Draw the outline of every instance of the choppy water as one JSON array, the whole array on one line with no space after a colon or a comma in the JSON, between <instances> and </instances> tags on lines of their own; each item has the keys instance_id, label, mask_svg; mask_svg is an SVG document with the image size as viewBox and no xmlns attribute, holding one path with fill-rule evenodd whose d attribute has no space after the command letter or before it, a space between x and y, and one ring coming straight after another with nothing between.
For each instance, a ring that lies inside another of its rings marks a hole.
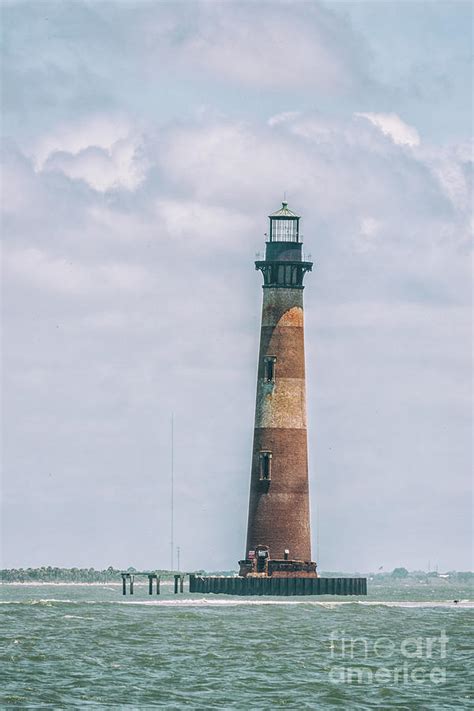
<instances>
[{"instance_id":1,"label":"choppy water","mask_svg":"<svg viewBox=\"0 0 474 711\"><path fill-rule=\"evenodd\" d=\"M472 709L469 687L469 636L474 614L471 590L452 586L390 588L371 584L368 598L233 598L225 596L173 595L169 587L158 597L149 598L146 587L136 586L134 598L123 598L119 586L3 585L0 606L1 684L0 707L70 709L85 706L119 709L272 709L282 707L293 709ZM457 606L451 601L455 598L462 600Z\"/></svg>"}]
</instances>

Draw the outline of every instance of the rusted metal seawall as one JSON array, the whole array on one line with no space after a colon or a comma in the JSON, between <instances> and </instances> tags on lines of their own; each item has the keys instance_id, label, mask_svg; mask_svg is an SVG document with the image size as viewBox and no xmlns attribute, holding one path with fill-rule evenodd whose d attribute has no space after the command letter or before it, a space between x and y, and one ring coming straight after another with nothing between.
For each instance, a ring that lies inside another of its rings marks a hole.
<instances>
[{"instance_id":1,"label":"rusted metal seawall","mask_svg":"<svg viewBox=\"0 0 474 711\"><path fill-rule=\"evenodd\" d=\"M260 546L268 546L268 558L311 561L311 547L308 470L305 380L303 285L295 286L264 285L256 403L246 554L246 559Z\"/></svg>"}]
</instances>

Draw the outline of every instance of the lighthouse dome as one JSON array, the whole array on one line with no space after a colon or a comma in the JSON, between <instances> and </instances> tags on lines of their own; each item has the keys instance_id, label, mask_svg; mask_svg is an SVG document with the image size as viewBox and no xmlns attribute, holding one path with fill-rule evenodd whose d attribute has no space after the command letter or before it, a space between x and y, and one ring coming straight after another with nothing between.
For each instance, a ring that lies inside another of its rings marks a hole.
<instances>
[{"instance_id":1,"label":"lighthouse dome","mask_svg":"<svg viewBox=\"0 0 474 711\"><path fill-rule=\"evenodd\" d=\"M278 210L270 215L270 219L273 218L294 218L299 219L300 216L296 215L293 211L288 208L288 203L285 201L282 202L282 207Z\"/></svg>"}]
</instances>

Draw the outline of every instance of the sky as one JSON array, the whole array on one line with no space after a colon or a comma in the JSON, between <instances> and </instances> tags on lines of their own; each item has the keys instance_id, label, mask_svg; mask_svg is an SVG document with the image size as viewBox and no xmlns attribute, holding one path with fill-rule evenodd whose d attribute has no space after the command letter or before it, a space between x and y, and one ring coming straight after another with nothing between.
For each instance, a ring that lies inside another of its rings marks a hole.
<instances>
[{"instance_id":1,"label":"sky","mask_svg":"<svg viewBox=\"0 0 474 711\"><path fill-rule=\"evenodd\" d=\"M268 216L285 199L301 219L305 251L316 264L305 280L306 359L313 556L320 570L363 572L394 569L472 569L471 488L471 263L472 4L465 2L194 2L121 1L5 2L1 4L3 33L2 104L2 385L2 567L53 566L163 568L170 567L171 419L174 433L174 563L179 545L181 569L235 570L245 547L261 300L261 276L252 262L264 250Z\"/></svg>"}]
</instances>

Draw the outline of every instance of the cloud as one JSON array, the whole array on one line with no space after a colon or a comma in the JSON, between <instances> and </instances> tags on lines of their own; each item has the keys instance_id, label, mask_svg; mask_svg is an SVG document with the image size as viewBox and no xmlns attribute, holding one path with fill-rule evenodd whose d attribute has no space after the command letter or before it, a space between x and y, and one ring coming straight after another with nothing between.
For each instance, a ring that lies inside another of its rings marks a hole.
<instances>
[{"instance_id":1,"label":"cloud","mask_svg":"<svg viewBox=\"0 0 474 711\"><path fill-rule=\"evenodd\" d=\"M312 205L324 215L341 214L341 204L347 209L369 212L377 219L377 211L387 208L397 221L404 218L395 212L403 201L404 212L423 220L420 211L427 209L442 212L448 209L448 200L440 199L440 186L421 156L409 155L396 144L389 144L356 121L330 120L309 114L282 114L271 118L267 127L255 127L249 123L224 121L171 128L166 137L166 145L158 158L164 172L179 186L198 198L236 206L236 195L244 196L242 204L255 205L271 200L270 195L281 196L286 189L288 196L297 195L308 205Z\"/></svg>"},{"instance_id":2,"label":"cloud","mask_svg":"<svg viewBox=\"0 0 474 711\"><path fill-rule=\"evenodd\" d=\"M417 129L407 124L395 113L370 113L356 112L354 115L358 117L365 118L382 131L386 135L390 137L396 144L401 145L416 146L420 144L420 137Z\"/></svg>"},{"instance_id":3,"label":"cloud","mask_svg":"<svg viewBox=\"0 0 474 711\"><path fill-rule=\"evenodd\" d=\"M375 248L375 241L383 226L381 221L369 216L361 218L359 230L357 235L353 242L354 248L357 252L366 252Z\"/></svg>"},{"instance_id":4,"label":"cloud","mask_svg":"<svg viewBox=\"0 0 474 711\"><path fill-rule=\"evenodd\" d=\"M442 189L457 211L470 213L472 205L472 190L473 158L472 141L468 141L457 144L448 145L440 147L422 146L418 151L421 160L425 161L440 184Z\"/></svg>"},{"instance_id":5,"label":"cloud","mask_svg":"<svg viewBox=\"0 0 474 711\"><path fill-rule=\"evenodd\" d=\"M82 179L91 187L100 192L116 188L120 188L133 191L145 180L148 162L144 154L142 137L130 124L120 117L102 116L79 122L60 125L53 131L42 137L32 149L37 171L60 171L72 179Z\"/></svg>"},{"instance_id":6,"label":"cloud","mask_svg":"<svg viewBox=\"0 0 474 711\"><path fill-rule=\"evenodd\" d=\"M168 128L164 147L157 155L161 174L171 179L173 190L180 189L182 208L174 203L171 214L195 203L219 206L235 213L249 216L275 209L277 200L285 192L292 205L303 214L303 233L307 247L319 259L337 261L338 278L323 285L326 299L347 299L348 289L356 299L389 298L412 301L432 299L455 301L468 299L464 250L469 242L470 212L465 203L453 203L450 186L441 182L434 167L445 151L435 146L412 146L408 152L405 145L386 140L383 133L372 129L368 123L352 117L332 119L320 114L293 112L279 115L264 126L226 120L188 123ZM460 175L465 173L464 154L451 150L449 156ZM354 276L354 258L359 257L364 275ZM306 233L307 224L314 224L315 236ZM229 230L236 220L229 211Z\"/></svg>"},{"instance_id":7,"label":"cloud","mask_svg":"<svg viewBox=\"0 0 474 711\"><path fill-rule=\"evenodd\" d=\"M165 19L143 28L145 36L161 61L168 65L172 59L174 71L179 73L185 70L195 75L199 69L199 79L213 75L233 84L241 84L256 88L266 87L290 94L298 87L319 88L331 93L360 87L365 76L364 65L365 47L348 23L321 5L306 4L304 14L295 13L292 4L287 2L276 2L269 13L267 6L254 3L230 3L214 5L202 2L194 4L193 23L185 22L174 13L165 13Z\"/></svg>"},{"instance_id":8,"label":"cloud","mask_svg":"<svg viewBox=\"0 0 474 711\"><path fill-rule=\"evenodd\" d=\"M276 115L272 116L268 119L268 125L271 127L297 119L301 114L301 112L293 111L287 111Z\"/></svg>"},{"instance_id":9,"label":"cloud","mask_svg":"<svg viewBox=\"0 0 474 711\"><path fill-rule=\"evenodd\" d=\"M170 239L181 242L182 246L192 253L203 248L211 249L216 248L220 251L225 250L230 254L234 249L238 249L242 243L242 236L250 233L253 226L254 220L243 212L240 205L235 205L234 209L222 207L218 205L210 205L197 201L190 201L182 199L160 199L156 202L155 209L156 219Z\"/></svg>"},{"instance_id":10,"label":"cloud","mask_svg":"<svg viewBox=\"0 0 474 711\"><path fill-rule=\"evenodd\" d=\"M111 150L115 143L128 137L130 132L130 123L122 117L101 115L88 117L78 122L74 120L59 125L53 130L42 135L33 143L32 150L35 160L35 168L40 171L49 157L56 152L64 152L74 155L92 146L98 147L107 150Z\"/></svg>"},{"instance_id":11,"label":"cloud","mask_svg":"<svg viewBox=\"0 0 474 711\"><path fill-rule=\"evenodd\" d=\"M44 164L43 169L47 171L60 171L72 179L82 179L92 188L100 192L116 188L122 188L134 191L143 181L145 176L144 166L136 158L137 145L132 142L124 140L115 143L109 151L92 146L81 151L75 155L63 152L53 153Z\"/></svg>"},{"instance_id":12,"label":"cloud","mask_svg":"<svg viewBox=\"0 0 474 711\"><path fill-rule=\"evenodd\" d=\"M88 265L76 263L69 259L53 257L33 247L28 249L6 251L4 255L4 267L7 274L20 279L30 286L64 294L79 295L104 292L108 290L130 292L147 290L150 285L150 276L142 266L109 262L105 264L94 264Z\"/></svg>"}]
</instances>

